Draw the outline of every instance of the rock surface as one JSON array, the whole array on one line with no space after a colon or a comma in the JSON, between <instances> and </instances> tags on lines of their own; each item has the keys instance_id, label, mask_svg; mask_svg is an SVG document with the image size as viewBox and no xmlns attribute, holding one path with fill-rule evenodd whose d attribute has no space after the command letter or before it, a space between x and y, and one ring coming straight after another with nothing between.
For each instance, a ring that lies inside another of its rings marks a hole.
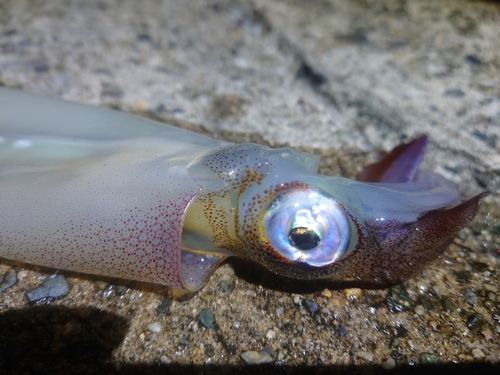
<instances>
[{"instance_id":1,"label":"rock surface","mask_svg":"<svg viewBox=\"0 0 500 375\"><path fill-rule=\"evenodd\" d=\"M114 280L66 273L71 288L65 299L50 301L51 311L29 305L24 293L39 286L49 271L5 261L0 264L1 276L15 265L18 282L0 294L0 351L0 373L35 372L43 367L54 373L161 373L167 365L170 371L233 372L244 352L257 352L272 358L270 373L287 373L313 367L327 372L404 370L429 371L422 363L437 363L441 371L456 362L462 366L454 371L497 371L500 364L500 296L499 292L500 176L500 3L492 1L372 0L279 1L195 0L187 2L162 0L146 2L102 0L41 2L24 0L5 0L0 3L0 84L50 96L110 107L169 122L234 142L254 141L275 147L289 145L322 155L321 173L354 177L363 165L373 161L379 150L385 150L419 133L429 133L431 143L423 165L457 182L465 196L488 188L494 193L485 199L475 222L463 230L441 259L417 276L394 289L345 293L326 284L287 281L237 260L221 267L201 291L187 296L160 286L133 284L113 288ZM213 331L205 328L196 321L203 308L212 311L218 324ZM32 343L24 327L41 327ZM314 314L296 299L316 302ZM169 301L166 314L156 309L167 297ZM160 331L147 329L152 321L163 327ZM85 364L70 355L75 347ZM78 329L88 326L83 336Z\"/></svg>"}]
</instances>

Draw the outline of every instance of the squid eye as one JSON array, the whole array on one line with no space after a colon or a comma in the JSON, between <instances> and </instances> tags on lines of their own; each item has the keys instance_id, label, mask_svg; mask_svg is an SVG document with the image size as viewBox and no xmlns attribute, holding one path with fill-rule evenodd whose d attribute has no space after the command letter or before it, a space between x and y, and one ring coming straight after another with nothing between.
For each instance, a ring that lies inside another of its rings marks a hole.
<instances>
[{"instance_id":1,"label":"squid eye","mask_svg":"<svg viewBox=\"0 0 500 375\"><path fill-rule=\"evenodd\" d=\"M311 229L303 227L298 227L290 230L288 237L291 244L298 249L306 251L306 250L310 250L315 248L320 243L321 239L318 233Z\"/></svg>"},{"instance_id":2,"label":"squid eye","mask_svg":"<svg viewBox=\"0 0 500 375\"><path fill-rule=\"evenodd\" d=\"M264 217L265 234L268 240L278 254L294 263L306 264L315 267L320 267L330 264L343 257L348 253L351 234L351 226L349 218L340 205L330 196L320 191L310 188L309 189L293 190L284 193L278 197L270 204Z\"/></svg>"}]
</instances>

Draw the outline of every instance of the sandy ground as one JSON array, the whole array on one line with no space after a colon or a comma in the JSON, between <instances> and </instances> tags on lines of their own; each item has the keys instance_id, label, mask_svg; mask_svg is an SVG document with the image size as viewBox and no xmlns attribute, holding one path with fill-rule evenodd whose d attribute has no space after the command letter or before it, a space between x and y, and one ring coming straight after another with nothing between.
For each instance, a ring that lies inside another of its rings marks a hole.
<instances>
[{"instance_id":1,"label":"sandy ground","mask_svg":"<svg viewBox=\"0 0 500 375\"><path fill-rule=\"evenodd\" d=\"M321 173L354 177L364 165L375 160L378 151L387 150L417 134L428 133L431 139L424 166L457 182L465 198L488 188L492 193L483 203L475 221L463 230L443 256L423 272L399 286L381 290L336 289L327 283L300 282L279 278L251 264L236 260L225 263L199 292L187 295L164 287L115 281L100 277L62 272L71 289L64 298L29 304L26 293L37 288L53 271L7 261L0 262L0 276L15 271L15 284L0 293L0 373L96 374L213 372L286 373L303 371L372 373L381 372L496 372L500 365L500 301L499 282L500 214L498 189L500 185L500 3L493 1L368 0L292 1L56 1L46 2L8 0L0 2L0 85L115 109L157 119L233 142L251 141L275 147L290 146L322 155ZM249 367L240 356L250 350L271 364ZM206 329L197 319L204 308L215 315L214 329Z\"/></svg>"}]
</instances>

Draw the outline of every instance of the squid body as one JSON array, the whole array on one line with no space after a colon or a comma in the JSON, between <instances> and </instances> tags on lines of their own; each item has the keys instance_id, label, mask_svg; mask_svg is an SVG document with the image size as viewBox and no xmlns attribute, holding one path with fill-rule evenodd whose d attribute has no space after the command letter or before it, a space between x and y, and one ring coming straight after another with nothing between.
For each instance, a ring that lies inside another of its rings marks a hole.
<instances>
[{"instance_id":1,"label":"squid body","mask_svg":"<svg viewBox=\"0 0 500 375\"><path fill-rule=\"evenodd\" d=\"M379 162L365 168L359 181L316 174L320 157L285 148L272 149L255 144L231 144L156 122L109 110L34 95L0 87L0 257L55 268L173 286L196 291L226 257L237 256L253 260L276 274L298 279L323 279L379 286L391 285L409 277L443 252L458 231L475 216L482 193L461 203L456 185L439 175L418 170L427 142L426 135L397 147Z\"/></svg>"}]
</instances>

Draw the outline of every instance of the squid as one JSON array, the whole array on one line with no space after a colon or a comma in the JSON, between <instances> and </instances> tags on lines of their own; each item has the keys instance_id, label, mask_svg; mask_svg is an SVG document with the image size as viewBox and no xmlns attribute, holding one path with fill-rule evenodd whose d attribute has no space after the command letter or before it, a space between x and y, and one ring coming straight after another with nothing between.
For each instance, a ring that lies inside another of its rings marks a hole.
<instances>
[{"instance_id":1,"label":"squid","mask_svg":"<svg viewBox=\"0 0 500 375\"><path fill-rule=\"evenodd\" d=\"M404 281L443 253L459 230L475 217L480 200L488 191L461 202L456 184L437 174L419 169L428 142L425 134L397 147L377 162L365 168L357 180L317 174L319 156L284 148L274 149L251 143L233 144L125 113L26 93L0 87L0 258L64 270L165 285L192 291L198 290L225 259L235 256L254 261L276 274L300 280L330 280L334 282L351 282L383 287Z\"/></svg>"}]
</instances>

